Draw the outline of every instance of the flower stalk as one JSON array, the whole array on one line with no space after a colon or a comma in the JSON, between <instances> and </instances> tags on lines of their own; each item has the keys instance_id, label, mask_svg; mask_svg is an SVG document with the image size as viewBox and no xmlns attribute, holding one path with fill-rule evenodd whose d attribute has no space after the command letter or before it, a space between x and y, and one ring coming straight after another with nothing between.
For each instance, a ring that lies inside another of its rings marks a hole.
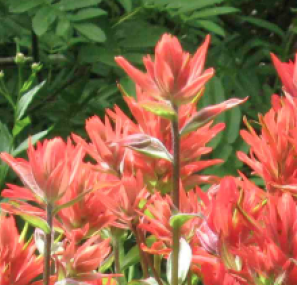
<instances>
[{"instance_id":1,"label":"flower stalk","mask_svg":"<svg viewBox=\"0 0 297 285\"><path fill-rule=\"evenodd\" d=\"M50 283L50 272L51 267L50 263L51 259L51 253L52 233L52 226L53 212L53 208L51 204L49 202L46 207L46 218L50 231L50 232L46 234L45 238L44 247L44 264L43 281L44 285L49 285Z\"/></svg>"},{"instance_id":2,"label":"flower stalk","mask_svg":"<svg viewBox=\"0 0 297 285\"><path fill-rule=\"evenodd\" d=\"M171 121L172 133L173 155L173 182L171 195L174 207L171 214L176 214L175 212L179 210L179 191L180 169L180 139L179 130L178 119L174 119ZM179 228L173 228L172 234L173 238L172 251L173 258L172 259L172 274L171 278L172 282L172 285L178 285L178 265L179 243ZM176 117L178 118L178 106L173 106L176 113Z\"/></svg>"}]
</instances>

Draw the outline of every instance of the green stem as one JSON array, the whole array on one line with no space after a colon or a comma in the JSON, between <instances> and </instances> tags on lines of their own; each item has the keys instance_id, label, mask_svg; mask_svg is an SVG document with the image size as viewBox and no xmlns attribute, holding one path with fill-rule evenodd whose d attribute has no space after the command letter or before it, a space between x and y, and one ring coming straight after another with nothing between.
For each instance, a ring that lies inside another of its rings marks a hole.
<instances>
[{"instance_id":1,"label":"green stem","mask_svg":"<svg viewBox=\"0 0 297 285\"><path fill-rule=\"evenodd\" d=\"M172 120L171 124L172 128L172 133L173 155L173 176L172 178L173 182L172 191L171 195L174 207L172 214L175 214L179 209L179 192L180 170L180 138L179 134L178 115L178 107L174 106L177 115L177 119ZM171 285L178 285L178 272L179 238L179 229L175 228L177 229L173 229L172 234L173 238L172 251L173 258L172 259L172 268Z\"/></svg>"},{"instance_id":2,"label":"green stem","mask_svg":"<svg viewBox=\"0 0 297 285\"><path fill-rule=\"evenodd\" d=\"M115 266L115 273L117 274L121 274L121 261L120 263L121 242L120 237L118 237L116 233L113 233L112 239L113 243L114 258ZM117 280L119 285L123 285L125 283L123 277L117 277Z\"/></svg>"},{"instance_id":3,"label":"green stem","mask_svg":"<svg viewBox=\"0 0 297 285\"><path fill-rule=\"evenodd\" d=\"M12 107L14 111L16 107L15 104L12 99L9 93L8 92L8 91L3 80L4 79L0 79L0 92ZM1 88L2 86L2 90Z\"/></svg>"},{"instance_id":4,"label":"green stem","mask_svg":"<svg viewBox=\"0 0 297 285\"><path fill-rule=\"evenodd\" d=\"M146 263L151 268L153 275L156 280L158 284L159 285L163 285L163 283L160 276L161 276L157 271L154 265L153 261L149 255L148 253L142 252L144 257L144 259ZM141 243L145 243L145 238L142 232L139 232L139 238Z\"/></svg>"},{"instance_id":5,"label":"green stem","mask_svg":"<svg viewBox=\"0 0 297 285\"><path fill-rule=\"evenodd\" d=\"M48 225L50 229L50 233L46 234L44 245L44 265L43 280L43 284L45 285L49 285L50 283L50 271L51 266L50 265L51 257L51 253L52 233L52 222L53 216L52 214L53 208L51 204L47 204L46 209L46 217Z\"/></svg>"},{"instance_id":6,"label":"green stem","mask_svg":"<svg viewBox=\"0 0 297 285\"><path fill-rule=\"evenodd\" d=\"M139 250L140 262L144 278L148 278L149 277L148 270L148 266L147 261L145 257L145 253L142 251L141 246L142 241L141 240L137 230L137 226L135 225L131 225L131 228L134 235L135 236L137 245Z\"/></svg>"}]
</instances>

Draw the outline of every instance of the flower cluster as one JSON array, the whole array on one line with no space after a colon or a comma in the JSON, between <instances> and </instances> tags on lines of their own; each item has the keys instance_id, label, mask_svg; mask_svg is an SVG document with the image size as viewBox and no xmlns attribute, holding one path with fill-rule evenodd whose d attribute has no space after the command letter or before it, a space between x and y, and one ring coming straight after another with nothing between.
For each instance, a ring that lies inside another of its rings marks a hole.
<instances>
[{"instance_id":1,"label":"flower cluster","mask_svg":"<svg viewBox=\"0 0 297 285\"><path fill-rule=\"evenodd\" d=\"M284 98L273 94L272 101L273 108L266 114L259 116L260 131L255 130L246 119L247 130L241 130L242 137L250 147L250 155L238 152L238 158L248 165L265 183L265 188L258 187L241 172L238 177L221 177L200 174L205 168L221 163L221 159L211 159L207 156L213 149L207 145L226 126L222 123L214 124L214 118L223 112L245 102L246 99L233 98L219 104L199 109L196 104L203 94L205 84L214 74L214 68L204 69L210 37L206 37L205 41L193 56L183 51L177 37L165 34L156 46L154 60L150 56L144 57L145 73L137 69L122 57L117 57L116 61L136 83L137 97L130 97L119 85L132 116L126 115L118 106L106 111L105 119L94 116L86 121L87 140L75 134L65 141L59 137L37 143L36 148L29 142L28 159L15 158L9 153L1 153L0 158L11 167L23 183L23 187L10 184L1 193L8 201L1 204L0 227L0 285L12 284L23 285L53 284L57 285L84 284L117 284L122 285L134 278L132 269L126 275L126 269L140 262L144 284L166 284L162 263L167 263L167 280L170 285L193 284L199 279L206 285L285 284L292 285L297 283L297 211L296 204L297 182L297 120L295 67L293 63L283 64L273 55L273 60L284 85ZM137 244L127 253L123 243L132 233ZM20 236L13 216L21 217L26 223ZM31 226L36 227L34 239L25 240ZM210 186L206 193L200 189L202 184Z\"/></svg>"}]
</instances>

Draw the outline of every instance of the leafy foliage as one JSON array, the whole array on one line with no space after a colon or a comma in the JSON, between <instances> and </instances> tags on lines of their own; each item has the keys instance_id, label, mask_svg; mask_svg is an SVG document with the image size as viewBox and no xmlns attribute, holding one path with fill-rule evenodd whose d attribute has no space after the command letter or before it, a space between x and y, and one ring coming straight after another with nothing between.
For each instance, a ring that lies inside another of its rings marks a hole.
<instances>
[{"instance_id":1,"label":"leafy foliage","mask_svg":"<svg viewBox=\"0 0 297 285\"><path fill-rule=\"evenodd\" d=\"M247 151L247 146L238 140L238 131L241 126L241 116L246 114L249 118L256 119L258 114L267 111L271 94L279 87L271 63L269 52L274 52L283 56L284 61L290 58L294 49L293 43L297 30L297 23L293 20L296 10L292 1L265 1L257 2L246 0L192 0L188 1L176 0L32 0L23 1L13 0L0 0L0 47L0 69L4 70L7 91L13 100L17 98L23 79L30 76L30 64L34 62L43 63L43 68L31 82L30 88L38 88L42 82L47 82L38 94L33 96L28 89L19 102L26 104L17 107L16 115L13 115L4 96L0 97L1 126L1 144L12 150L24 151L26 147L18 147L28 135L42 134L68 136L72 130L84 135L83 125L86 118L94 114L103 115L105 109L117 104L125 110L125 104L114 82L118 81L131 96L136 93L130 81L114 62L115 55L122 55L134 64L141 65L143 54L152 53L154 47L161 34L168 31L178 36L189 51L193 52L207 33L212 34L212 42L207 64L216 68L217 72L216 78L208 84L204 98L199 104L203 106L220 102L233 96L242 98L249 96L249 101L243 106L220 116L217 120L226 122L227 128L211 145L216 149L211 156L223 158L227 161L222 165L215 167L216 174L222 175L227 172L235 173L242 165L235 157L234 150ZM12 58L20 50L27 59L18 72ZM24 114L24 107L28 108Z\"/></svg>"}]
</instances>

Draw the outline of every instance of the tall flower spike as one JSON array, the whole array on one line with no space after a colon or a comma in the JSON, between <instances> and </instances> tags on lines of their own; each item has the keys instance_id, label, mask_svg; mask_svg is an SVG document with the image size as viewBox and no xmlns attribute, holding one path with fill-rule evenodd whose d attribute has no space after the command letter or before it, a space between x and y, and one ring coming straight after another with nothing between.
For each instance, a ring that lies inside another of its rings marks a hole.
<instances>
[{"instance_id":1,"label":"tall flower spike","mask_svg":"<svg viewBox=\"0 0 297 285\"><path fill-rule=\"evenodd\" d=\"M203 71L207 52L210 40L210 36L208 35L205 41L192 57L188 53L183 51L180 43L176 37L168 34L164 34L158 43L155 50L155 61L153 62L150 56L145 57L143 61L147 71L147 73L143 73L134 67L124 58L120 56L115 58L115 60L145 93L155 98L163 100L168 100L177 105L185 104L193 100L196 96L198 92L213 75L215 71L211 68Z\"/></svg>"},{"instance_id":2,"label":"tall flower spike","mask_svg":"<svg viewBox=\"0 0 297 285\"><path fill-rule=\"evenodd\" d=\"M28 153L29 161L19 158L13 158L9 153L1 153L0 158L10 166L20 178L25 186L32 191L34 195L46 203L53 203L62 197L72 182L76 174L82 160L83 152L81 147L74 147L69 140L67 144L60 138L55 138L51 140L46 140L42 143L38 143L36 149L30 144L29 146Z\"/></svg>"}]
</instances>

